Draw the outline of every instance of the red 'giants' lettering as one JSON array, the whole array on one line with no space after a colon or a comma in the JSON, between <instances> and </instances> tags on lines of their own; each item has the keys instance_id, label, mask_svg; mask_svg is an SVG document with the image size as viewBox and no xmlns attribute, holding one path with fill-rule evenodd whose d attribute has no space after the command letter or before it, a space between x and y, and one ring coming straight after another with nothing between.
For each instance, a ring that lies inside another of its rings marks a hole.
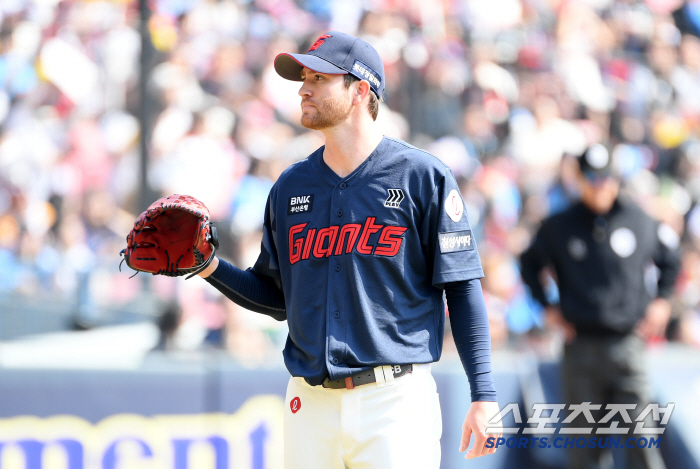
<instances>
[{"instance_id":1,"label":"red 'giants' lettering","mask_svg":"<svg viewBox=\"0 0 700 469\"><path fill-rule=\"evenodd\" d=\"M360 238L359 244L357 247L357 251L362 254L370 255L372 252L373 246L368 246L367 243L371 235L376 232L380 231L383 226L374 224L376 217L367 217L362 234Z\"/></svg>"},{"instance_id":2,"label":"red 'giants' lettering","mask_svg":"<svg viewBox=\"0 0 700 469\"><path fill-rule=\"evenodd\" d=\"M343 246L346 236L348 240L347 245L346 253L350 253L363 226L359 224L346 224L341 228L340 235L337 246L336 245L335 255L338 255L342 254Z\"/></svg>"},{"instance_id":3,"label":"red 'giants' lettering","mask_svg":"<svg viewBox=\"0 0 700 469\"><path fill-rule=\"evenodd\" d=\"M319 229L313 228L308 230L304 236L303 232L309 223L296 224L289 228L289 256L290 264L294 264L299 261L309 259L313 253L314 258L321 258L351 253L355 249L359 254L392 257L397 255L403 241L403 234L407 231L406 227L382 225L375 223L377 217L368 217L365 221L364 225L352 223L341 226L335 225ZM371 235L380 232L376 245L369 244Z\"/></svg>"},{"instance_id":4,"label":"red 'giants' lettering","mask_svg":"<svg viewBox=\"0 0 700 469\"><path fill-rule=\"evenodd\" d=\"M339 228L338 226L330 226L332 227L320 229L318 232L318 236L315 243L313 251L314 256L318 258L324 257L328 257L332 254L333 248ZM323 245L326 238L328 238L328 246L324 248Z\"/></svg>"},{"instance_id":5,"label":"red 'giants' lettering","mask_svg":"<svg viewBox=\"0 0 700 469\"><path fill-rule=\"evenodd\" d=\"M301 239L294 240L294 235L298 234L304 229L307 223L292 226L289 231L289 241L290 259L290 263L293 264L300 260L303 243Z\"/></svg>"},{"instance_id":6,"label":"red 'giants' lettering","mask_svg":"<svg viewBox=\"0 0 700 469\"><path fill-rule=\"evenodd\" d=\"M314 236L317 230L315 229L310 229L307 233L305 244L302 257L305 260L309 258Z\"/></svg>"},{"instance_id":7,"label":"red 'giants' lettering","mask_svg":"<svg viewBox=\"0 0 700 469\"><path fill-rule=\"evenodd\" d=\"M398 252L403 240L401 237L408 228L396 226L387 226L382 232L375 251L375 255L379 255L392 257L398 254ZM382 246L387 245L389 246Z\"/></svg>"}]
</instances>

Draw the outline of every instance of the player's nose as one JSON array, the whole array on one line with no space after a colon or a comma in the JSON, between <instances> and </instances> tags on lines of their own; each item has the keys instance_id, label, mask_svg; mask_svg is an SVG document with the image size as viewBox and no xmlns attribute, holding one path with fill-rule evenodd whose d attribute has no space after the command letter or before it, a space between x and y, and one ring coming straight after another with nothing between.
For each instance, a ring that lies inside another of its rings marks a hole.
<instances>
[{"instance_id":1,"label":"player's nose","mask_svg":"<svg viewBox=\"0 0 700 469\"><path fill-rule=\"evenodd\" d=\"M309 86L307 86L307 82L308 81L304 80L298 92L299 95L304 98L305 97L310 97L312 93Z\"/></svg>"}]
</instances>

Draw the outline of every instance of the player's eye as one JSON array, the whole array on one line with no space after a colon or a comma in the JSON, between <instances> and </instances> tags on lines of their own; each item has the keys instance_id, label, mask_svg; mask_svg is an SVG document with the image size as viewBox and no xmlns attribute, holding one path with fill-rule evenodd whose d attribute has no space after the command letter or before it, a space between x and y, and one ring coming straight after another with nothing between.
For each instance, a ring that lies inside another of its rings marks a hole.
<instances>
[{"instance_id":1,"label":"player's eye","mask_svg":"<svg viewBox=\"0 0 700 469\"><path fill-rule=\"evenodd\" d=\"M315 75L316 82L317 81L319 81L323 79L323 76L321 75L317 75L319 74Z\"/></svg>"}]
</instances>

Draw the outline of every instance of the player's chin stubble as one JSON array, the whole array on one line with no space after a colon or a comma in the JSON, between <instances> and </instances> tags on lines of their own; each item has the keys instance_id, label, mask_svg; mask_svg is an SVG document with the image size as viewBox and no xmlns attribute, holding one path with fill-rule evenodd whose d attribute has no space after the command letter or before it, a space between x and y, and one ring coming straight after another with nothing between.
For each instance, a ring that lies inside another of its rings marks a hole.
<instances>
[{"instance_id":1,"label":"player's chin stubble","mask_svg":"<svg viewBox=\"0 0 700 469\"><path fill-rule=\"evenodd\" d=\"M316 111L313 115L302 115L301 120L302 126L314 130L319 130L335 126L346 120L350 114L352 109L352 102L345 95L325 98L319 102L315 103Z\"/></svg>"}]
</instances>

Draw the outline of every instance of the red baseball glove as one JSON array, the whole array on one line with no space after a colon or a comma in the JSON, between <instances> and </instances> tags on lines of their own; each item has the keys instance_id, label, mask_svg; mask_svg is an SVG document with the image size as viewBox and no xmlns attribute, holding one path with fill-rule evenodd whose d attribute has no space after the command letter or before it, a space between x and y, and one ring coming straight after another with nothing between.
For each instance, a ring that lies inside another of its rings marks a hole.
<instances>
[{"instance_id":1,"label":"red baseball glove","mask_svg":"<svg viewBox=\"0 0 700 469\"><path fill-rule=\"evenodd\" d=\"M209 219L209 212L206 206L194 197L178 194L160 198L139 216L127 238L127 248L120 252L129 267L138 272L149 272L155 275L163 275L175 277L189 274L188 279L205 269L213 260L218 244L217 232Z\"/></svg>"}]
</instances>

